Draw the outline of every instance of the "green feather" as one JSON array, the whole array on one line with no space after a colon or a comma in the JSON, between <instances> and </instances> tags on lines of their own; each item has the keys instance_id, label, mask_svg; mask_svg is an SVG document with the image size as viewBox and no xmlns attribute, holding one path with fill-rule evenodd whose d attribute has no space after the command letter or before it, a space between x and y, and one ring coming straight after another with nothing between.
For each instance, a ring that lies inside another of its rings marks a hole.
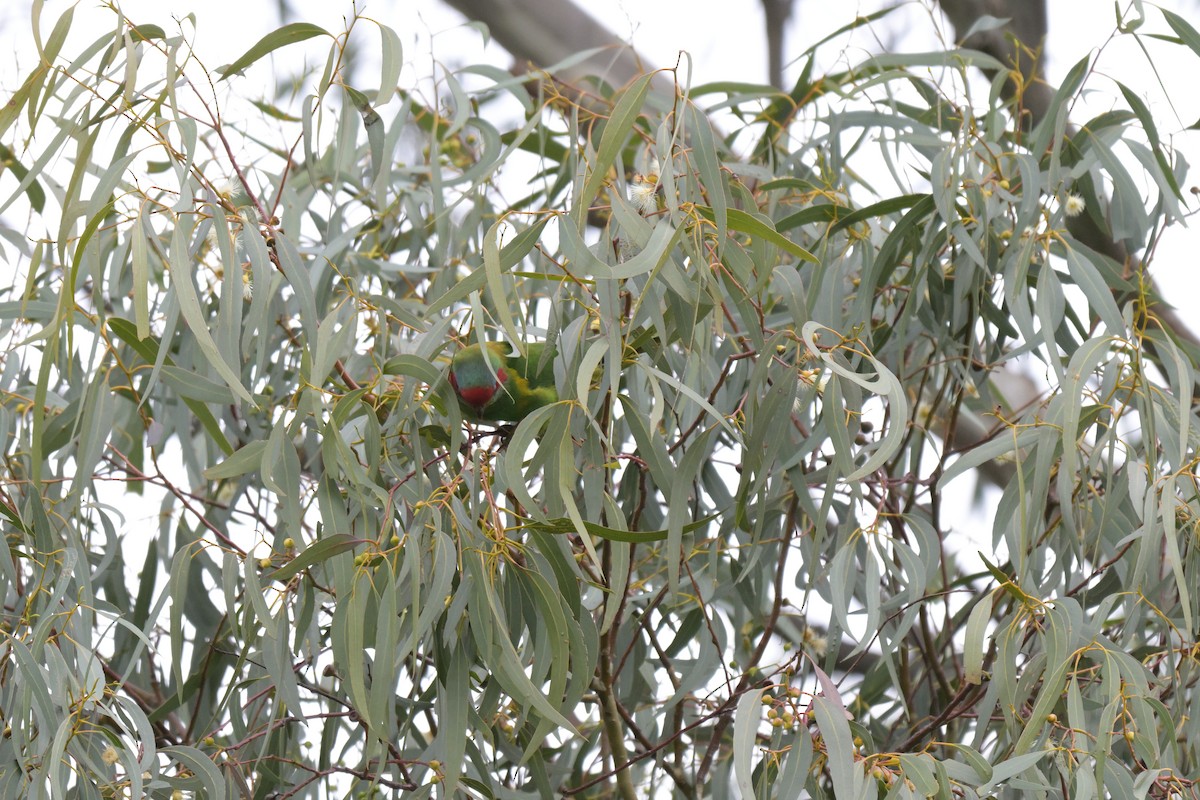
<instances>
[{"instance_id":1,"label":"green feather","mask_svg":"<svg viewBox=\"0 0 1200 800\"><path fill-rule=\"evenodd\" d=\"M558 401L553 369L553 358L545 355L546 343L531 343L526 345L527 356L516 352L509 356L510 345L499 342L489 342L483 345L475 344L462 349L453 358L450 372L463 414L478 420L497 422L517 422L536 409ZM504 375L504 382L497 384L497 375Z\"/></svg>"}]
</instances>

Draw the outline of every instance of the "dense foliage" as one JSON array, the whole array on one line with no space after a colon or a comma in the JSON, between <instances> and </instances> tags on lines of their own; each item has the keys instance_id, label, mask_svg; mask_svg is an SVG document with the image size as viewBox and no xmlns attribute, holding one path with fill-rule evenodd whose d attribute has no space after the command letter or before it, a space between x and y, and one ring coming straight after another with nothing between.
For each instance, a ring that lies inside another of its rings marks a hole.
<instances>
[{"instance_id":1,"label":"dense foliage","mask_svg":"<svg viewBox=\"0 0 1200 800\"><path fill-rule=\"evenodd\" d=\"M0 682L0 796L324 797L371 791L419 796L947 797L1189 795L1200 765L1196 646L1199 499L1192 395L1199 353L1159 323L1138 262L1119 263L1081 243L1067 228L1079 213L1141 255L1183 214L1182 169L1139 96L1080 62L1036 126L1001 97L1006 66L971 50L871 56L826 75L809 65L790 94L747 84L690 85L687 62L624 86L576 85L474 65L411 78L395 30L361 16L333 34L303 22L276 30L229 67L206 68L188 22L172 32L121 18L91 43L76 48L70 9L51 25L32 21L40 56L0 113L4 251L20 276L0 302L4 354ZM486 339L547 344L560 400L501 428L465 421L444 375L456 348ZM253 81L275 57L324 51L316 72L279 78L293 92L260 98ZM1067 114L1085 86L1112 92L1120 106L1073 129ZM1168 13L1158 46L1200 46L1200 33ZM347 69L350 46L377 54L378 74ZM1023 377L1041 392L1029 403L1010 388Z\"/></svg>"}]
</instances>

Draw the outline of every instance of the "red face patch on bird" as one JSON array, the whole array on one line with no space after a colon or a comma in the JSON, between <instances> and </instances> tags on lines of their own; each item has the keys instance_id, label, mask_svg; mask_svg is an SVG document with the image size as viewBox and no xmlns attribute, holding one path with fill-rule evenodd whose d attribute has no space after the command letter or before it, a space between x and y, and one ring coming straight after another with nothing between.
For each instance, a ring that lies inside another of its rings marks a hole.
<instances>
[{"instance_id":1,"label":"red face patch on bird","mask_svg":"<svg viewBox=\"0 0 1200 800\"><path fill-rule=\"evenodd\" d=\"M495 387L475 387L468 389L460 390L459 395L462 400L474 408L482 410L495 394Z\"/></svg>"},{"instance_id":2,"label":"red face patch on bird","mask_svg":"<svg viewBox=\"0 0 1200 800\"><path fill-rule=\"evenodd\" d=\"M507 380L505 369L501 368L496 371L497 383L488 385L461 387L453 371L449 375L449 380L456 393L465 403L478 410L482 410L490 402L502 383Z\"/></svg>"}]
</instances>

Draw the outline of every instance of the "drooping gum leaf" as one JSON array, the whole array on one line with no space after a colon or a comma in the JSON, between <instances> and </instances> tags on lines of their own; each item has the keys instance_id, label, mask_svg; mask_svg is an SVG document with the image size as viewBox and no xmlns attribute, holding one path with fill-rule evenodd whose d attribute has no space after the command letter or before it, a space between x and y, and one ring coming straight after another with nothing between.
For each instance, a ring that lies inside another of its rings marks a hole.
<instances>
[{"instance_id":1,"label":"drooping gum leaf","mask_svg":"<svg viewBox=\"0 0 1200 800\"><path fill-rule=\"evenodd\" d=\"M986 633L986 625L990 618L992 604L991 595L985 595L977 600L968 618L966 629L966 637L964 645L964 680L969 683L978 684L982 682L983 670L983 662L985 653L984 640Z\"/></svg>"},{"instance_id":2,"label":"drooping gum leaf","mask_svg":"<svg viewBox=\"0 0 1200 800\"><path fill-rule=\"evenodd\" d=\"M403 51L402 44L398 35L394 29L381 23L377 23L380 31L382 55L381 66L380 88L375 100L376 106L382 106L389 102L395 94L403 62Z\"/></svg>"},{"instance_id":3,"label":"drooping gum leaf","mask_svg":"<svg viewBox=\"0 0 1200 800\"><path fill-rule=\"evenodd\" d=\"M761 238L783 249L789 253L803 260L815 263L818 261L817 257L778 232L771 224L739 209L730 208L725 211L729 228L753 236ZM695 209L706 218L715 221L717 216L713 208L698 204Z\"/></svg>"},{"instance_id":4,"label":"drooping gum leaf","mask_svg":"<svg viewBox=\"0 0 1200 800\"><path fill-rule=\"evenodd\" d=\"M212 366L235 394L246 403L252 405L254 401L242 384L240 378L223 359L209 329L193 283L193 259L189 252L183 225L177 225L174 230L168 266L182 315L196 341Z\"/></svg>"},{"instance_id":5,"label":"drooping gum leaf","mask_svg":"<svg viewBox=\"0 0 1200 800\"><path fill-rule=\"evenodd\" d=\"M136 326L126 320L116 317L109 317L108 322L110 330L122 340L128 344L150 365L154 365L160 356L159 343L153 339L144 339L138 336ZM180 398L196 416L213 440L226 455L232 455L234 448L225 436L217 420L204 404L190 397L185 396ZM164 364L173 366L175 362L168 356L164 356Z\"/></svg>"},{"instance_id":6,"label":"drooping gum leaf","mask_svg":"<svg viewBox=\"0 0 1200 800\"><path fill-rule=\"evenodd\" d=\"M334 37L328 31L314 24L303 22L295 22L283 26L263 37L230 65L218 68L222 81L241 72L264 56L280 48L318 36Z\"/></svg>"},{"instance_id":7,"label":"drooping gum leaf","mask_svg":"<svg viewBox=\"0 0 1200 800\"><path fill-rule=\"evenodd\" d=\"M572 222L582 228L590 204L607 178L609 170L640 113L654 73L649 73L639 77L622 93L605 125L594 163L588 165L588 173L579 196L572 211Z\"/></svg>"},{"instance_id":8,"label":"drooping gum leaf","mask_svg":"<svg viewBox=\"0 0 1200 800\"><path fill-rule=\"evenodd\" d=\"M734 714L733 751L733 762L735 778L741 797L751 798L756 796L752 779L753 769L753 757L758 753L757 740L757 732L763 713L761 699L764 692L761 689L744 693L739 699Z\"/></svg>"}]
</instances>

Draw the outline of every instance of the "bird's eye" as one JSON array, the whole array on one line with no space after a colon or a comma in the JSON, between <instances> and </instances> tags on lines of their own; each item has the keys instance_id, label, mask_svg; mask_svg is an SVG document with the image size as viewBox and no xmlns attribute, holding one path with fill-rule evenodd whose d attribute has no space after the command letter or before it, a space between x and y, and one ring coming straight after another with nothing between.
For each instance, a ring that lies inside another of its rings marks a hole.
<instances>
[{"instance_id":1,"label":"bird's eye","mask_svg":"<svg viewBox=\"0 0 1200 800\"><path fill-rule=\"evenodd\" d=\"M507 376L506 372L503 368L499 368L496 373L497 378L499 383L507 383Z\"/></svg>"}]
</instances>

